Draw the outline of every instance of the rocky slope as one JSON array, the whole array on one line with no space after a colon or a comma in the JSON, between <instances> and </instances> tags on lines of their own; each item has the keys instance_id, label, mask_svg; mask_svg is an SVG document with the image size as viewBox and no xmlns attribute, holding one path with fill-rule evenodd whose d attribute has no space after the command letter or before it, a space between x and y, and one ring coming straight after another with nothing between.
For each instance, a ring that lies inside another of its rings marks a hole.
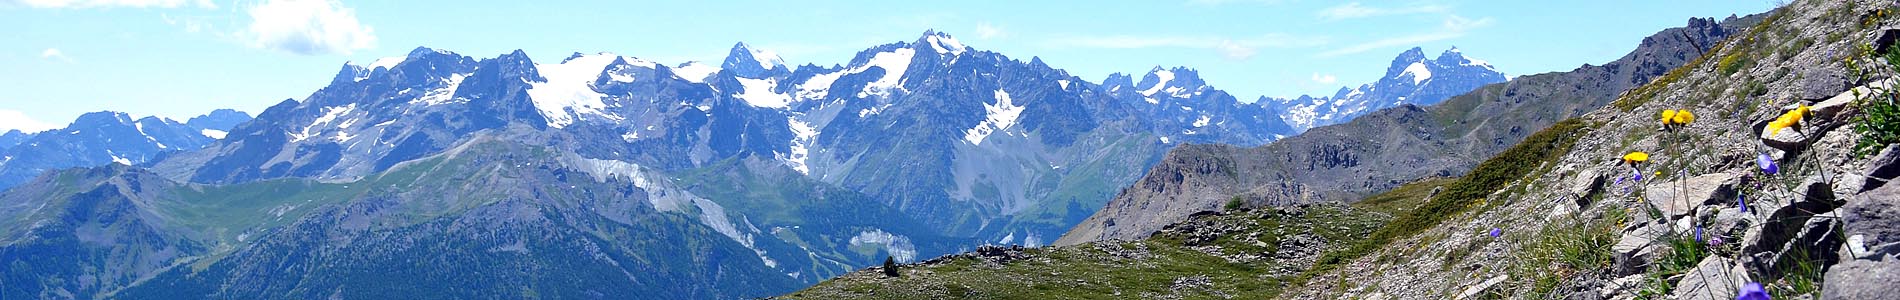
<instances>
[{"instance_id":1,"label":"rocky slope","mask_svg":"<svg viewBox=\"0 0 1900 300\"><path fill-rule=\"evenodd\" d=\"M1521 76L1505 83L1490 85L1431 106L1404 105L1374 112L1346 123L1312 129L1300 135L1257 147L1211 144L1186 145L1171 150L1144 178L1122 191L1104 207L1064 235L1056 244L1069 245L1104 239L1139 239L1194 212L1213 210L1236 197L1255 206L1354 200L1419 178L1463 174L1478 162L1552 123L1601 107L1623 93L1691 60L1733 32L1760 20L1756 17L1724 20L1691 19L1686 27L1667 29L1648 37L1630 54L1601 66L1586 65L1572 71Z\"/></svg>"},{"instance_id":2,"label":"rocky slope","mask_svg":"<svg viewBox=\"0 0 1900 300\"><path fill-rule=\"evenodd\" d=\"M1243 209L1200 213L1147 239L1101 241L1022 252L1027 253L1091 253L1128 244L1148 245L1147 253L1184 253L1149 264L1096 263L1108 255L1044 255L994 267L960 258L903 267L902 278L881 278L867 269L795 294L789 298L900 298L908 291L923 291L948 298L1008 298L1041 293L1037 287L967 284L965 278L1051 278L1089 283L1090 276L1051 272L1066 267L1097 266L1089 274L1155 273L1174 280L1127 281L1128 285L1068 290L1067 298L1117 298L1116 291L1145 291L1172 298L1228 298L1236 295L1294 299L1730 299L1758 292L1780 299L1885 299L1897 292L1888 278L1897 272L1892 213L1900 206L1900 188L1888 183L1900 172L1900 151L1892 140L1856 147L1868 137L1893 133L1860 130L1895 115L1892 83L1900 72L1900 28L1890 1L1797 1L1767 14L1758 25L1740 29L1687 64L1617 98L1613 103L1541 130L1455 179L1414 182L1350 205L1358 208L1397 207L1377 228L1326 247L1310 261L1295 261L1293 274L1266 271L1289 266L1281 262L1230 264L1220 268L1197 268L1179 261L1222 258L1185 243L1168 243L1180 228L1250 213ZM1663 110L1687 109L1697 116L1684 125L1658 122ZM1233 238L1265 235L1269 230L1251 229L1219 236ZM1798 110L1807 112L1789 129L1781 118ZM1626 153L1647 152L1641 163L1628 163Z\"/></svg>"}]
</instances>

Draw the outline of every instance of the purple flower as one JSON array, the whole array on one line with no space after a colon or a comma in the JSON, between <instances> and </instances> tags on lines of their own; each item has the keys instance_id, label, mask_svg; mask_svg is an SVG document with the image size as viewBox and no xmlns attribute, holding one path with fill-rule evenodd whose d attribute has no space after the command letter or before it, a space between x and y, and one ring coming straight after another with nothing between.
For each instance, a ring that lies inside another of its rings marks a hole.
<instances>
[{"instance_id":1,"label":"purple flower","mask_svg":"<svg viewBox=\"0 0 1900 300\"><path fill-rule=\"evenodd\" d=\"M1618 177L1617 177L1614 183L1618 185L1622 184L1626 177L1620 176Z\"/></svg>"},{"instance_id":2,"label":"purple flower","mask_svg":"<svg viewBox=\"0 0 1900 300\"><path fill-rule=\"evenodd\" d=\"M1738 206L1741 212L1745 213L1748 211L1748 207L1746 201L1745 193L1738 192Z\"/></svg>"},{"instance_id":3,"label":"purple flower","mask_svg":"<svg viewBox=\"0 0 1900 300\"><path fill-rule=\"evenodd\" d=\"M1765 153L1763 153L1758 155L1757 160L1758 165L1764 173L1772 175L1778 173L1778 166L1775 162L1772 157Z\"/></svg>"},{"instance_id":4,"label":"purple flower","mask_svg":"<svg viewBox=\"0 0 1900 300\"><path fill-rule=\"evenodd\" d=\"M1640 170L1633 172L1633 177L1632 177L1634 181L1642 181L1643 177Z\"/></svg>"},{"instance_id":5,"label":"purple flower","mask_svg":"<svg viewBox=\"0 0 1900 300\"><path fill-rule=\"evenodd\" d=\"M1695 229L1694 233L1695 239L1699 242L1703 241L1703 231L1701 227L1697 226Z\"/></svg>"},{"instance_id":6,"label":"purple flower","mask_svg":"<svg viewBox=\"0 0 1900 300\"><path fill-rule=\"evenodd\" d=\"M1723 243L1723 239L1719 236L1711 236L1707 242L1710 247L1720 247Z\"/></svg>"},{"instance_id":7,"label":"purple flower","mask_svg":"<svg viewBox=\"0 0 1900 300\"><path fill-rule=\"evenodd\" d=\"M1740 292L1736 298L1738 300L1771 300L1771 298L1762 286L1761 284L1754 282L1750 282L1743 286Z\"/></svg>"},{"instance_id":8,"label":"purple flower","mask_svg":"<svg viewBox=\"0 0 1900 300\"><path fill-rule=\"evenodd\" d=\"M1501 229L1497 228L1493 228L1489 231L1488 235L1491 237L1495 238L1500 236L1501 234Z\"/></svg>"}]
</instances>

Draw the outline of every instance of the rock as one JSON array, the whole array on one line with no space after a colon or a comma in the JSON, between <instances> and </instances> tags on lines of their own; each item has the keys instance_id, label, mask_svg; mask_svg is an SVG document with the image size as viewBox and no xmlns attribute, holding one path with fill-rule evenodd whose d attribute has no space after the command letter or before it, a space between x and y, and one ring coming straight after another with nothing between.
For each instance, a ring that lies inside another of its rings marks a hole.
<instances>
[{"instance_id":1,"label":"rock","mask_svg":"<svg viewBox=\"0 0 1900 300\"><path fill-rule=\"evenodd\" d=\"M1832 266L1825 275L1825 285L1822 290L1822 299L1891 299L1900 293L1900 279L1900 260L1891 256L1881 260L1850 260Z\"/></svg>"},{"instance_id":2,"label":"rock","mask_svg":"<svg viewBox=\"0 0 1900 300\"><path fill-rule=\"evenodd\" d=\"M1794 191L1802 194L1804 201L1815 201L1831 205L1830 209L1843 204L1836 196L1834 186L1819 175L1806 177L1794 190Z\"/></svg>"},{"instance_id":3,"label":"rock","mask_svg":"<svg viewBox=\"0 0 1900 300\"><path fill-rule=\"evenodd\" d=\"M1792 127L1783 129L1778 132L1765 131L1765 126L1759 126L1756 128L1764 128L1759 134L1759 137L1763 143L1773 148L1786 152L1799 152L1805 148L1805 139L1806 135L1802 132L1803 128L1798 128Z\"/></svg>"},{"instance_id":4,"label":"rock","mask_svg":"<svg viewBox=\"0 0 1900 300\"><path fill-rule=\"evenodd\" d=\"M1735 260L1717 256L1709 256L1683 276L1672 293L1674 299L1716 300L1721 299L1734 299L1739 290L1740 286L1749 282L1746 270L1737 265Z\"/></svg>"},{"instance_id":5,"label":"rock","mask_svg":"<svg viewBox=\"0 0 1900 300\"><path fill-rule=\"evenodd\" d=\"M1642 273L1659 251L1658 245L1654 242L1656 238L1664 234L1668 225L1650 223L1650 225L1626 233L1619 239L1618 243L1612 246L1612 250L1615 255L1615 274L1621 276Z\"/></svg>"},{"instance_id":6,"label":"rock","mask_svg":"<svg viewBox=\"0 0 1900 300\"><path fill-rule=\"evenodd\" d=\"M1863 173L1866 178L1864 183L1861 188L1862 192L1876 189L1886 184L1900 175L1900 143L1888 146L1877 154L1874 158L1870 159Z\"/></svg>"},{"instance_id":7,"label":"rock","mask_svg":"<svg viewBox=\"0 0 1900 300\"><path fill-rule=\"evenodd\" d=\"M1849 250L1865 250L1873 253L1850 253L1849 256L1892 255L1900 255L1900 185L1891 185L1859 194L1838 210L1845 223L1843 231L1846 235L1860 237L1860 249Z\"/></svg>"},{"instance_id":8,"label":"rock","mask_svg":"<svg viewBox=\"0 0 1900 300\"><path fill-rule=\"evenodd\" d=\"M1571 181L1569 190L1570 194L1577 197L1577 203L1579 207L1587 207L1591 197L1600 192L1606 180L1606 176L1594 169L1589 169L1581 172Z\"/></svg>"},{"instance_id":9,"label":"rock","mask_svg":"<svg viewBox=\"0 0 1900 300\"><path fill-rule=\"evenodd\" d=\"M1782 276L1776 271L1804 260L1813 262L1816 267L1820 267L1834 264L1840 260L1837 251L1844 241L1838 218L1830 217L1817 217L1808 219L1795 238L1789 241L1777 251L1772 253L1766 261L1758 261L1763 263L1765 276L1773 279Z\"/></svg>"},{"instance_id":10,"label":"rock","mask_svg":"<svg viewBox=\"0 0 1900 300\"><path fill-rule=\"evenodd\" d=\"M1727 241L1737 241L1752 223L1749 218L1749 214L1741 212L1740 208L1732 207L1725 207L1717 211L1708 226L1707 231L1712 234L1721 236Z\"/></svg>"},{"instance_id":11,"label":"rock","mask_svg":"<svg viewBox=\"0 0 1900 300\"><path fill-rule=\"evenodd\" d=\"M1843 69L1836 68L1812 68L1801 71L1799 95L1803 100L1820 100L1832 96L1841 91L1847 90L1848 80Z\"/></svg>"},{"instance_id":12,"label":"rock","mask_svg":"<svg viewBox=\"0 0 1900 300\"><path fill-rule=\"evenodd\" d=\"M1839 113L1848 108L1856 99L1864 97L1872 97L1875 93L1875 89L1891 89L1896 79L1888 78L1843 92L1811 105L1810 110L1812 117L1821 120L1828 120L1832 122L1845 121L1837 117L1845 117Z\"/></svg>"},{"instance_id":13,"label":"rock","mask_svg":"<svg viewBox=\"0 0 1900 300\"><path fill-rule=\"evenodd\" d=\"M1483 292L1490 287L1509 279L1509 275L1499 275L1474 285L1466 287L1455 299L1469 299Z\"/></svg>"},{"instance_id":14,"label":"rock","mask_svg":"<svg viewBox=\"0 0 1900 300\"><path fill-rule=\"evenodd\" d=\"M1900 41L1900 28L1892 27L1883 28L1876 32L1874 35L1872 43L1875 49L1876 53L1884 53L1898 41Z\"/></svg>"},{"instance_id":15,"label":"rock","mask_svg":"<svg viewBox=\"0 0 1900 300\"><path fill-rule=\"evenodd\" d=\"M1672 219L1689 214L1693 209L1701 205L1718 204L1728 201L1733 201L1736 192L1733 187L1738 177L1727 173L1713 173L1682 180L1648 185L1644 194L1649 204L1662 211Z\"/></svg>"}]
</instances>

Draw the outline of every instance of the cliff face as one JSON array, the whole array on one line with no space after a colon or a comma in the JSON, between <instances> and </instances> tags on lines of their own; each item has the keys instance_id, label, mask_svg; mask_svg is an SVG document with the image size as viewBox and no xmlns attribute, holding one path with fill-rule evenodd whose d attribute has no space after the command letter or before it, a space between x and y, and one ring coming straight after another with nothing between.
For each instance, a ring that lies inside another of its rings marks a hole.
<instances>
[{"instance_id":1,"label":"cliff face","mask_svg":"<svg viewBox=\"0 0 1900 300\"><path fill-rule=\"evenodd\" d=\"M1554 122L1602 107L1624 92L1691 61L1733 33L1759 22L1759 16L1724 20L1691 19L1685 27L1666 29L1645 39L1633 52L1602 66L1585 65L1572 71L1523 76L1505 83L1493 84L1429 107L1406 105L1377 111L1347 123L1313 129L1301 135L1257 147L1246 148L1224 145L1184 145L1171 151L1135 185L1125 189L1100 210L1056 241L1057 246L1109 239L1140 239L1197 211L1215 210L1237 197L1246 204L1271 206L1329 201L1351 201L1422 178L1460 175L1481 161Z\"/></svg>"}]
</instances>

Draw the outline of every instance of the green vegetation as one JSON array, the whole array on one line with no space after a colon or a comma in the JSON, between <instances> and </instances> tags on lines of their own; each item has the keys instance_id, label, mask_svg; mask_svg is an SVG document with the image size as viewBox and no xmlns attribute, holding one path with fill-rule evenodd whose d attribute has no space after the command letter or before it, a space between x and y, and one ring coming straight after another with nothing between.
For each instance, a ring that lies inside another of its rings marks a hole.
<instances>
[{"instance_id":1,"label":"green vegetation","mask_svg":"<svg viewBox=\"0 0 1900 300\"><path fill-rule=\"evenodd\" d=\"M1592 128L1579 119L1572 118L1557 123L1528 137L1524 141L1481 163L1467 175L1448 185L1445 190L1415 209L1407 211L1366 238L1343 250L1328 253L1320 258L1312 269L1306 272L1307 277L1332 271L1340 265L1378 250L1395 240L1405 238L1435 226L1447 219L1463 212L1492 193L1516 180L1523 178L1544 162L1553 161L1568 153L1578 137L1589 132Z\"/></svg>"},{"instance_id":2,"label":"green vegetation","mask_svg":"<svg viewBox=\"0 0 1900 300\"><path fill-rule=\"evenodd\" d=\"M1863 157L1873 154L1890 145L1900 141L1900 105L1895 104L1896 91L1891 87L1875 90L1872 95L1856 95L1856 105L1863 113L1854 119L1853 130L1861 136L1854 148L1854 155ZM1886 58L1885 67L1889 73L1900 73L1900 47L1890 47L1887 52L1880 55Z\"/></svg>"},{"instance_id":3,"label":"green vegetation","mask_svg":"<svg viewBox=\"0 0 1900 300\"><path fill-rule=\"evenodd\" d=\"M1573 220L1547 226L1537 234L1533 241L1524 246L1518 260L1512 266L1513 278L1525 278L1530 284L1526 299L1550 299L1559 296L1554 294L1558 285L1566 280L1589 274L1600 274L1611 269L1615 257L1611 249L1620 237L1621 231L1618 225L1628 220L1624 210L1610 208L1603 217L1591 220Z\"/></svg>"},{"instance_id":4,"label":"green vegetation","mask_svg":"<svg viewBox=\"0 0 1900 300\"><path fill-rule=\"evenodd\" d=\"M1318 205L1301 208L1270 208L1234 213L1198 216L1182 224L1199 224L1191 229L1168 230L1142 241L1108 241L1065 247L1027 248L1009 259L973 255L953 256L941 261L899 267L900 277L890 277L873 268L829 280L806 290L784 297L792 299L932 299L955 298L996 299L1131 299L1156 298L1207 299L1268 299L1280 293L1302 268L1297 261L1281 261L1274 258L1288 238L1317 239L1326 244L1340 244L1361 237L1387 220L1383 214L1363 211L1344 205ZM1324 249L1326 245L1303 245L1304 251Z\"/></svg>"},{"instance_id":5,"label":"green vegetation","mask_svg":"<svg viewBox=\"0 0 1900 300\"><path fill-rule=\"evenodd\" d=\"M1702 243L1688 236L1674 233L1670 233L1658 238L1666 243L1666 249L1650 266L1649 270L1645 274L1644 286L1637 293L1638 299L1662 299L1668 297L1669 292L1675 290L1676 277L1686 273L1695 268L1710 253Z\"/></svg>"}]
</instances>

